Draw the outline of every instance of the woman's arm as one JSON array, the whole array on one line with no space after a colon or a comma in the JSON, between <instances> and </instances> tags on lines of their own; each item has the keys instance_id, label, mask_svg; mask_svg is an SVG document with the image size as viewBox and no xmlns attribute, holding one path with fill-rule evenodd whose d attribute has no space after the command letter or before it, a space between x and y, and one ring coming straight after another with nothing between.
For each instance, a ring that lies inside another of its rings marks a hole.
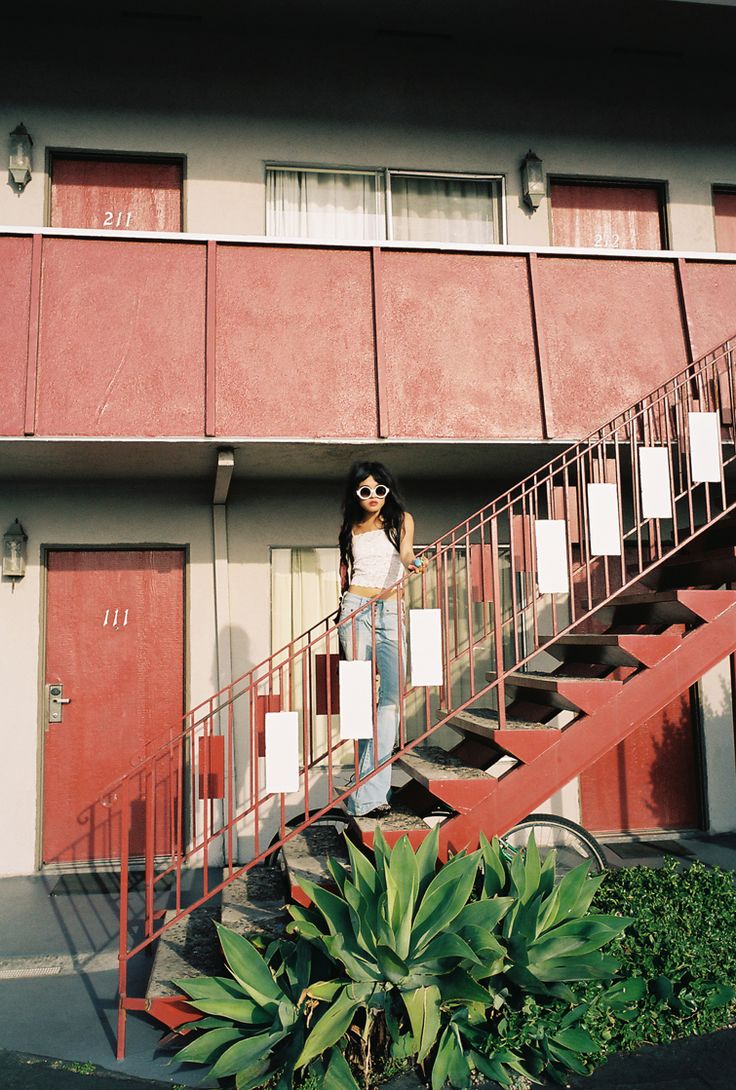
<instances>
[{"instance_id":1,"label":"woman's arm","mask_svg":"<svg viewBox=\"0 0 736 1090\"><path fill-rule=\"evenodd\" d=\"M411 572L417 571L416 558L414 552L414 534L415 524L412 516L409 512L405 512L400 544L400 555L403 565Z\"/></svg>"}]
</instances>

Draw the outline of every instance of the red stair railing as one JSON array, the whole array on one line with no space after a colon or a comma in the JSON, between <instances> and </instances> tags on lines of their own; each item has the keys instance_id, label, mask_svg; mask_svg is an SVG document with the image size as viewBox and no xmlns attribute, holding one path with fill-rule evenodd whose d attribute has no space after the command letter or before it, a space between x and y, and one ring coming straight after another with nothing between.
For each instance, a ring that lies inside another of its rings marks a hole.
<instances>
[{"instance_id":1,"label":"red stair railing","mask_svg":"<svg viewBox=\"0 0 736 1090\"><path fill-rule=\"evenodd\" d=\"M399 710L399 747L384 766L431 735L459 711L483 697L504 727L508 675L527 667L534 656L736 506L734 342L729 340L448 532L429 547L422 573L405 577L393 590L400 610L440 609L443 685L435 687L404 685ZM338 630L328 617L187 713L181 730L112 786L106 797L121 831L118 1056L124 1053L126 1010L145 1009L145 1000L127 995L128 964L167 930L272 853L367 780L358 778L358 744L339 735ZM290 795L267 793L263 779L265 714L276 710L299 713L299 790ZM564 520L568 594L538 593L535 524L540 519ZM638 450L653 445L668 450L671 518L646 518L642 510ZM619 555L595 555L591 550L588 484L615 484L618 507ZM688 413L718 413L719 481L692 480ZM145 918L142 925L128 918L128 880L132 865L145 872ZM182 878L190 867L201 867L203 891L194 903L184 904ZM156 910L157 894L173 890L173 909L166 919ZM343 622L354 641L357 612ZM310 815L294 828L286 825L293 813ZM224 868L224 876L210 883L210 867ZM377 737L375 703L372 729ZM356 782L344 783L351 770Z\"/></svg>"}]
</instances>

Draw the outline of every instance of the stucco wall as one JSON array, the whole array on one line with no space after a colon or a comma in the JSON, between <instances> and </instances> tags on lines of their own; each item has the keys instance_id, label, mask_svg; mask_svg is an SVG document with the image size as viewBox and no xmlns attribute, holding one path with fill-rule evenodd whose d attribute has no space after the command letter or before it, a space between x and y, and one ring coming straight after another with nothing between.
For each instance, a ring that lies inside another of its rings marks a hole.
<instances>
[{"instance_id":1,"label":"stucco wall","mask_svg":"<svg viewBox=\"0 0 736 1090\"><path fill-rule=\"evenodd\" d=\"M493 50L467 42L399 42L366 33L347 40L225 37L210 28L203 42L198 29L147 26L144 40L138 28L123 24L104 32L105 65L79 63L100 50L102 39L94 27L36 28L32 50L21 50L17 73L15 51L5 59L6 86L15 89L0 108L0 123L8 133L22 118L34 137L34 178L21 198L0 187L0 224L43 224L46 194L45 150L57 148L186 155L186 229L193 232L263 234L265 230L265 162L501 173L506 176L509 242L533 246L549 244L549 210L546 200L533 216L522 201L518 164L530 146L542 157L547 174L666 181L671 246L685 250L714 249L711 184L736 183L736 153L724 113L713 105L728 99L728 65L688 63L686 81L676 60L654 56L621 55L586 44L578 56L563 52L552 42L545 54L505 56L500 42Z\"/></svg>"},{"instance_id":2,"label":"stucco wall","mask_svg":"<svg viewBox=\"0 0 736 1090\"><path fill-rule=\"evenodd\" d=\"M0 719L3 759L0 763L0 823L13 834L4 838L0 851L0 873L29 873L36 867L37 804L40 800L41 739L43 727L38 704L41 678L43 586L41 551L42 545L109 545L161 544L189 546L187 622L192 646L188 668L188 693L190 705L216 691L211 524L210 508L168 487L165 491L148 485L131 488L68 485L56 488L13 487L4 482L0 495L0 525L4 531L18 516L29 536L27 575L14 586L8 578L0 582L0 690L4 699Z\"/></svg>"},{"instance_id":3,"label":"stucco wall","mask_svg":"<svg viewBox=\"0 0 736 1090\"><path fill-rule=\"evenodd\" d=\"M8 579L0 582L0 690L3 694L3 712L0 722L0 822L14 833L0 844L0 874L32 872L37 864L36 841L40 820L40 749L42 724L38 706L42 647L42 544L106 545L163 544L189 547L187 619L189 647L187 667L189 707L218 689L216 637L231 642L233 676L238 676L270 653L270 546L333 546L339 522L340 483L283 480L266 482L240 481L233 487L228 511L230 631L215 632L212 521L208 490L202 485L161 487L144 481L135 487L63 484L53 489L4 485L0 497L0 530L19 517L29 534L28 575L13 588ZM716 831L735 827L733 742L727 705L730 684L726 665L704 682L705 752L711 825ZM455 482L412 483L409 477L402 483L417 523L417 541L427 543L488 499L488 488L481 479L464 488ZM553 799L550 806L574 819L579 815L577 786L571 785ZM245 777L248 757L242 747L237 754L239 776Z\"/></svg>"}]
</instances>

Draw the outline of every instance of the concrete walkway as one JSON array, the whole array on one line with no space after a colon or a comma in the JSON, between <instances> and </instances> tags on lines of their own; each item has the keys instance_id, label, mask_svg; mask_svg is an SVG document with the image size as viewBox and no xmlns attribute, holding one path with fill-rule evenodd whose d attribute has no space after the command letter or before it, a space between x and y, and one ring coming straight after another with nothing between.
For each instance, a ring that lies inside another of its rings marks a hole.
<instances>
[{"instance_id":1,"label":"concrete walkway","mask_svg":"<svg viewBox=\"0 0 736 1090\"><path fill-rule=\"evenodd\" d=\"M118 1064L115 1058L117 971L118 894L103 882L80 889L51 875L0 879L0 1089L29 1088L44 1090L121 1090L120 1075L148 1080L130 1084L132 1090L165 1085L194 1086L201 1080L201 1069L190 1068L187 1072L170 1063L172 1052L160 1049L161 1027L142 1014L129 1014L126 1059ZM615 1059L579 1085L593 1090L716 1090L736 1088L736 1030L711 1037L690 1039L654 1051L655 1060L649 1060L650 1051ZM612 864L659 866L667 853L687 861L695 858L736 871L736 836L615 843L607 847ZM131 962L130 994L143 995L151 963L144 955ZM70 1064L90 1064L103 1073L87 1074L69 1068L29 1062L26 1057L54 1059ZM131 890L131 908L142 909L142 890ZM191 872L189 896L196 897L200 876Z\"/></svg>"}]
</instances>

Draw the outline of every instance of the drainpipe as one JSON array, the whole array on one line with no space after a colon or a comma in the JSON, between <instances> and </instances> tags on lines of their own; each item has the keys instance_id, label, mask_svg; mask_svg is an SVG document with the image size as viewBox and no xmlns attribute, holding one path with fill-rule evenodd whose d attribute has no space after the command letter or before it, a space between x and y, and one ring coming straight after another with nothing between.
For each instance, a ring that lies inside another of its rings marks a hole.
<instances>
[{"instance_id":1,"label":"drainpipe","mask_svg":"<svg viewBox=\"0 0 736 1090\"><path fill-rule=\"evenodd\" d=\"M232 666L231 623L229 585L229 562L227 516L227 500L234 467L234 451L230 449L221 449L218 454L212 505L214 590L216 650L218 689L222 689L229 685L233 677ZM218 733L222 734L227 720L226 716L217 725ZM221 844L220 862L225 862L225 845L223 840ZM224 799L220 804L220 824L224 818ZM232 777L234 771L226 766L226 777Z\"/></svg>"}]
</instances>

